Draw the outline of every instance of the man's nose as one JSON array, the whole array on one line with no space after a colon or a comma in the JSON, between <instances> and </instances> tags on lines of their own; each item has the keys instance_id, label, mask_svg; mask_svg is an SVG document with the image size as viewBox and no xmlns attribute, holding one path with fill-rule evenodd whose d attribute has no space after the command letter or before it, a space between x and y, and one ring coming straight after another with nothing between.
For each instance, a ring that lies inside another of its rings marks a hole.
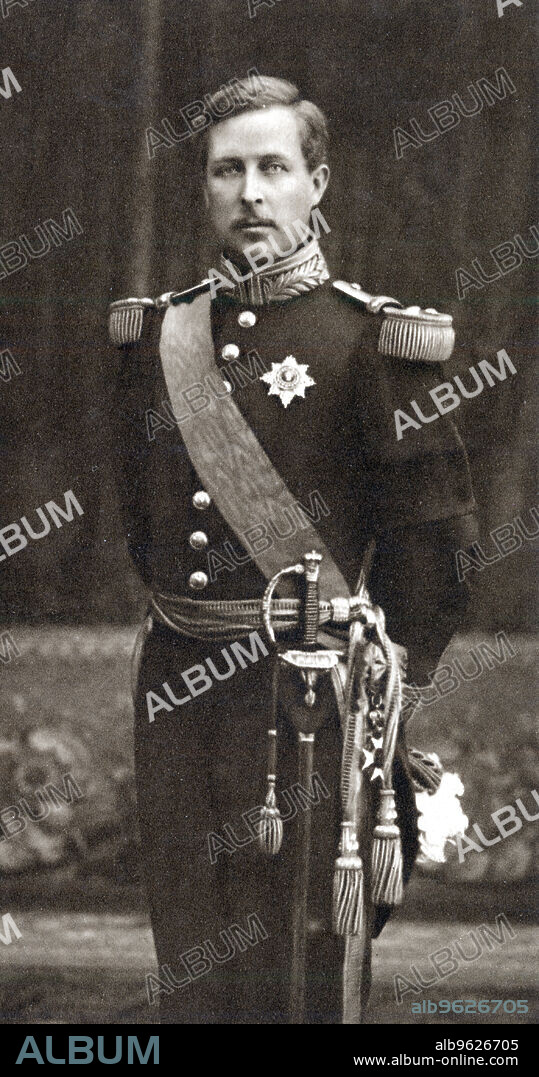
<instances>
[{"instance_id":1,"label":"man's nose","mask_svg":"<svg viewBox=\"0 0 539 1077\"><path fill-rule=\"evenodd\" d=\"M248 170L245 174L241 191L241 196L243 204L262 204L263 198L260 181L260 178L255 171Z\"/></svg>"}]
</instances>

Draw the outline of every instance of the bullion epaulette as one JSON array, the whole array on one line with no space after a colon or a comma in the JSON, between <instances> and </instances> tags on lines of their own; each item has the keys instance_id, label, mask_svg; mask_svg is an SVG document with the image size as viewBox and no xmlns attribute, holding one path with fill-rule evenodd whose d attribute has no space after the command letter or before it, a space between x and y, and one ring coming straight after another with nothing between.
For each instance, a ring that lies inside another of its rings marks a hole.
<instances>
[{"instance_id":1,"label":"bullion epaulette","mask_svg":"<svg viewBox=\"0 0 539 1077\"><path fill-rule=\"evenodd\" d=\"M141 337L145 312L151 308L162 311L171 304L175 305L184 302L190 302L197 296L211 289L212 282L209 278L188 289L180 292L174 291L165 293L155 299L147 298L129 298L113 302L109 307L109 332L112 343L119 346L136 343Z\"/></svg>"},{"instance_id":2,"label":"bullion epaulette","mask_svg":"<svg viewBox=\"0 0 539 1077\"><path fill-rule=\"evenodd\" d=\"M142 332L144 314L146 310L156 307L156 303L153 299L145 298L128 298L111 303L109 307L109 333L112 343L118 346L135 343L139 340Z\"/></svg>"},{"instance_id":3,"label":"bullion epaulette","mask_svg":"<svg viewBox=\"0 0 539 1077\"><path fill-rule=\"evenodd\" d=\"M423 310L417 306L403 307L399 301L387 296L373 296L366 292L358 285L339 280L332 283L335 288L359 302L370 313L383 315L378 344L379 354L420 362L442 362L449 358L454 347L455 337L451 315L441 314L431 307Z\"/></svg>"}]
</instances>

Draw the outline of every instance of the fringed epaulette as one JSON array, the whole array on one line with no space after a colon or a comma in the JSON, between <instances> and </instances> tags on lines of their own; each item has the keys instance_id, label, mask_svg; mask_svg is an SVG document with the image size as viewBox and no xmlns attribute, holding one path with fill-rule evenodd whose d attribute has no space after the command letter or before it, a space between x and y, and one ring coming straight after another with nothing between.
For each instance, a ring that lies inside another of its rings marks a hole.
<instances>
[{"instance_id":1,"label":"fringed epaulette","mask_svg":"<svg viewBox=\"0 0 539 1077\"><path fill-rule=\"evenodd\" d=\"M175 305L184 302L190 302L197 296L209 290L212 282L209 278L196 285L181 292L173 291L165 293L154 300L150 298L129 298L113 302L109 307L109 332L112 343L119 346L136 343L141 337L145 312L151 308L162 311L171 304Z\"/></svg>"},{"instance_id":2,"label":"fringed epaulette","mask_svg":"<svg viewBox=\"0 0 539 1077\"><path fill-rule=\"evenodd\" d=\"M158 306L153 299L145 298L128 298L111 303L109 307L109 332L112 343L118 346L135 343L140 339L143 325L144 313L149 309Z\"/></svg>"},{"instance_id":3,"label":"fringed epaulette","mask_svg":"<svg viewBox=\"0 0 539 1077\"><path fill-rule=\"evenodd\" d=\"M339 280L332 283L335 288L359 302L368 313L383 315L378 344L380 354L415 362L441 362L447 360L452 353L455 339L451 316L440 313L433 308L421 309L417 306L403 308L400 302L388 296L371 296L358 285Z\"/></svg>"}]
</instances>

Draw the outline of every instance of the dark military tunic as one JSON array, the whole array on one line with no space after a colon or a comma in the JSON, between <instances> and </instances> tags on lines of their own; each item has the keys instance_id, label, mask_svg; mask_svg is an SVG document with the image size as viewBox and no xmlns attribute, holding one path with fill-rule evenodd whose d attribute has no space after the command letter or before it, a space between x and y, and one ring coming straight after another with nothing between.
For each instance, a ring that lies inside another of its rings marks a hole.
<instances>
[{"instance_id":1,"label":"dark military tunic","mask_svg":"<svg viewBox=\"0 0 539 1077\"><path fill-rule=\"evenodd\" d=\"M227 381L239 408L299 505L305 508L353 591L369 540L377 540L370 580L371 598L385 610L388 635L409 651L409 681L424 684L458 625L466 604L465 586L457 581L454 551L472 540L473 501L465 452L453 422L445 416L397 440L394 413L445 379L439 363L417 363L378 354L379 319L327 281L302 294L254 306L235 294L221 293L212 301L212 327L219 375L189 395L194 411L207 391L227 392ZM146 695L167 683L177 699L186 695L181 673L209 659L226 676L222 644L182 637L154 619L148 621L139 660L135 698L136 775L144 870L160 972L159 997L163 1021L183 1023L286 1023L289 985L291 896L295 846L295 822L285 822L283 848L276 858L263 858L241 814L263 803L271 670L270 658L260 656L185 704L161 710L150 721ZM131 556L149 590L204 599L260 598L267 583L254 562L249 541L232 534L213 502L208 506L182 440L182 424L197 421L188 406L174 424L158 353L163 311L147 309L140 339L123 347L119 372L116 434L122 508ZM314 768L327 791L313 807L313 840L309 913L307 1023L338 1023L341 1019L342 940L331 934L331 887L340 823L339 775L342 742L336 706L327 690L327 720L317 736ZM402 734L396 756L394 782L405 853L405 876L409 875L417 847L415 810ZM291 354L316 382L285 408L259 376ZM296 740L282 708L279 713L278 790L290 790L297 781ZM288 522L260 520L261 532L277 542ZM209 577L204 589L193 591L193 573ZM201 530L209 541L202 549L191 537Z\"/></svg>"}]
</instances>

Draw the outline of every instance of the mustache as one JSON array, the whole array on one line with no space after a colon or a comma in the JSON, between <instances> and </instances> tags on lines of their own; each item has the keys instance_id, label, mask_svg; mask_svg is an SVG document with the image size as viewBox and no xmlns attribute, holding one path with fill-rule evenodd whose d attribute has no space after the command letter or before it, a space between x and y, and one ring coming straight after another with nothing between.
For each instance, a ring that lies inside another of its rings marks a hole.
<instances>
[{"instance_id":1,"label":"mustache","mask_svg":"<svg viewBox=\"0 0 539 1077\"><path fill-rule=\"evenodd\" d=\"M276 225L274 219L253 217L242 217L233 223L232 227L235 231L253 225L261 225L271 227L275 227Z\"/></svg>"}]
</instances>

